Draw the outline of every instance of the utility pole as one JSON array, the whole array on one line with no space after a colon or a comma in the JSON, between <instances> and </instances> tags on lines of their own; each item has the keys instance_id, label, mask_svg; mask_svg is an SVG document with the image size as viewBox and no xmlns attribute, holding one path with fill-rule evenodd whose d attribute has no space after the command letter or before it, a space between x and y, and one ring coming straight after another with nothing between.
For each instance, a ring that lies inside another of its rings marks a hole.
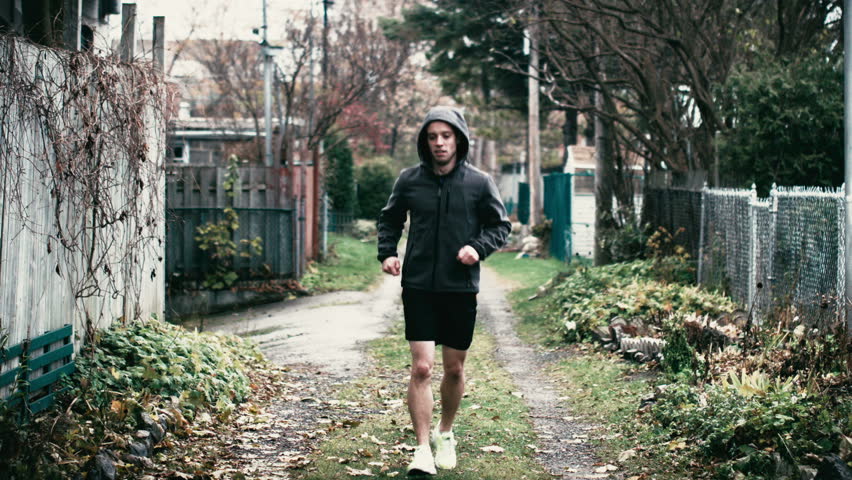
<instances>
[{"instance_id":1,"label":"utility pole","mask_svg":"<svg viewBox=\"0 0 852 480\"><path fill-rule=\"evenodd\" d=\"M268 42L267 0L262 0L263 12L262 39L261 45L264 63L264 116L265 120L264 165L268 167L273 166L272 140L272 103L273 63L275 55L280 51L281 47L277 47L271 46Z\"/></svg>"},{"instance_id":2,"label":"utility pole","mask_svg":"<svg viewBox=\"0 0 852 480\"><path fill-rule=\"evenodd\" d=\"M315 217L314 232L315 245L321 261L323 260L327 247L325 243L326 237L324 232L320 235L319 228L320 200L326 197L321 193L322 162L324 154L324 146L321 139L318 145L319 150L313 155L314 161L314 219ZM327 95L329 71L328 66L328 33L329 29L328 14L328 8L335 3L331 0L322 0L323 10L323 39L322 78L322 90L324 95Z\"/></svg>"},{"instance_id":3,"label":"utility pole","mask_svg":"<svg viewBox=\"0 0 852 480\"><path fill-rule=\"evenodd\" d=\"M539 108L539 91L538 68L539 60L536 5L532 4L530 14L530 24L528 29L529 43L528 92L528 177L530 192L530 228L542 221L540 199L541 194L540 190L541 180L540 157L541 151L540 147Z\"/></svg>"},{"instance_id":4,"label":"utility pole","mask_svg":"<svg viewBox=\"0 0 852 480\"><path fill-rule=\"evenodd\" d=\"M844 51L844 145L845 167L845 199L846 203L845 240L845 295L841 299L846 314L847 330L852 324L852 312L850 312L850 300L852 300L852 60L850 56L852 52L852 0L843 0Z\"/></svg>"}]
</instances>

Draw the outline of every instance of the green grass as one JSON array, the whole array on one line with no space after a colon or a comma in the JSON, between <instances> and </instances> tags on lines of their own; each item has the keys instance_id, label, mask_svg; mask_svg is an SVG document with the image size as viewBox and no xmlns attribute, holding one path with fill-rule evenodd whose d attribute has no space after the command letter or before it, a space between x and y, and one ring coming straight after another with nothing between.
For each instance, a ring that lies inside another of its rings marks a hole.
<instances>
[{"instance_id":1,"label":"green grass","mask_svg":"<svg viewBox=\"0 0 852 480\"><path fill-rule=\"evenodd\" d=\"M345 290L363 291L375 284L382 275L380 265L376 258L377 251L375 241L364 242L352 237L330 233L328 237L329 251L328 258L323 262L311 264L301 282L304 287L314 293Z\"/></svg>"},{"instance_id":2,"label":"green grass","mask_svg":"<svg viewBox=\"0 0 852 480\"><path fill-rule=\"evenodd\" d=\"M570 272L579 265L589 265L588 259L580 259L568 264L553 258L544 259L538 258L525 258L515 259L516 254L511 252L498 252L486 259L485 265L494 270L503 278L511 282L514 288L509 292L507 297L520 321L517 328L519 336L528 343L552 345L560 341L560 336L554 329L549 314L559 307L545 297L530 301L526 300L536 294L539 288L560 272Z\"/></svg>"},{"instance_id":3,"label":"green grass","mask_svg":"<svg viewBox=\"0 0 852 480\"><path fill-rule=\"evenodd\" d=\"M304 471L294 472L295 478L316 480L338 478L350 478L348 468L359 470L369 469L378 478L405 478L405 467L412 457L407 448L416 444L405 402L410 355L402 334L402 326L398 323L389 336L371 343L369 352L375 361L375 370L341 391L339 401L356 403L380 411L352 427L333 430L320 445L311 465ZM467 389L454 429L458 442L459 465L454 471L440 471L435 478L449 480L512 479L544 480L550 478L533 459L533 449L528 446L534 444L536 438L528 419L528 410L521 398L511 395L512 384L508 373L501 369L493 356L495 345L493 337L478 329L466 363ZM433 424L439 419L438 388L441 366L439 350L433 383L436 405ZM496 444L506 450L501 453L485 453L479 448Z\"/></svg>"},{"instance_id":4,"label":"green grass","mask_svg":"<svg viewBox=\"0 0 852 480\"><path fill-rule=\"evenodd\" d=\"M555 258L542 259L536 258L525 258L515 259L516 253L512 252L497 252L487 258L484 264L498 272L503 277L526 288L535 288L545 283L558 273L569 269L569 265Z\"/></svg>"},{"instance_id":5,"label":"green grass","mask_svg":"<svg viewBox=\"0 0 852 480\"><path fill-rule=\"evenodd\" d=\"M647 417L637 416L642 397L651 392L653 385L657 383L658 374L645 366L624 361L610 355L598 352L586 345L578 345L573 348L577 353L550 366L548 373L559 385L573 414L602 426L609 433L604 440L598 442L598 455L607 462L615 463L621 453L633 449L638 454L623 463L625 476L651 474L658 480L671 480L694 477L683 457L675 451L670 451L667 444L659 444L659 436L654 433L655 426Z\"/></svg>"}]
</instances>

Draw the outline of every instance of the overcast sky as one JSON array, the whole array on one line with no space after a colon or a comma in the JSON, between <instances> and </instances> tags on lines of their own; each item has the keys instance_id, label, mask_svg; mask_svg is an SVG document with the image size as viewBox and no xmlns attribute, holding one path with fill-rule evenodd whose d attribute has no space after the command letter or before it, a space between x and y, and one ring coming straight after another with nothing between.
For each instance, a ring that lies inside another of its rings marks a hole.
<instances>
[{"instance_id":1,"label":"overcast sky","mask_svg":"<svg viewBox=\"0 0 852 480\"><path fill-rule=\"evenodd\" d=\"M262 24L262 0L242 0L238 2L226 0L137 0L137 16L141 37L147 39L152 37L152 16L166 16L166 40L180 40L185 39L189 30L194 27L193 38L217 37L223 35L227 38L260 39L252 33L252 28L259 28ZM311 4L319 4L319 0L267 0L268 4L269 39L280 38L278 27L282 26L286 17L309 11ZM121 16L111 16L110 21L111 28L118 28ZM314 11L319 11L316 5Z\"/></svg>"}]
</instances>

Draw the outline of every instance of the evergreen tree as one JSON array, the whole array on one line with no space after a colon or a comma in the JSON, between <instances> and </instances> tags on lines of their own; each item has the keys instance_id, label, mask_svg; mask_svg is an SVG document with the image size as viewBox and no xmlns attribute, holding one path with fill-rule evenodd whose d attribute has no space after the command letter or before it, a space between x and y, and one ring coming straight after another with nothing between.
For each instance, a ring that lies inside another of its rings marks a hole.
<instances>
[{"instance_id":1,"label":"evergreen tree","mask_svg":"<svg viewBox=\"0 0 852 480\"><path fill-rule=\"evenodd\" d=\"M332 209L343 213L352 213L356 212L356 206L353 155L346 139L335 134L331 134L325 137L326 154L327 162L325 174L325 189L328 195Z\"/></svg>"}]
</instances>

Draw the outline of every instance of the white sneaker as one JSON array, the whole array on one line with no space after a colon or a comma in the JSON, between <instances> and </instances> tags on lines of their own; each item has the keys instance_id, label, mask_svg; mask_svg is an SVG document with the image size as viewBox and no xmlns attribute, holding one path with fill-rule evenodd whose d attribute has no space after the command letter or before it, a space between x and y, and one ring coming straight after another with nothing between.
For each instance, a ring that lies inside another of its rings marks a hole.
<instances>
[{"instance_id":1,"label":"white sneaker","mask_svg":"<svg viewBox=\"0 0 852 480\"><path fill-rule=\"evenodd\" d=\"M437 468L450 470L456 467L457 461L455 447L457 442L455 441L453 432L440 432L437 425L431 434L431 443L435 451L434 462Z\"/></svg>"},{"instance_id":2,"label":"white sneaker","mask_svg":"<svg viewBox=\"0 0 852 480\"><path fill-rule=\"evenodd\" d=\"M407 475L435 475L437 472L433 456L429 445L420 445L415 449L412 462L407 466Z\"/></svg>"}]
</instances>

